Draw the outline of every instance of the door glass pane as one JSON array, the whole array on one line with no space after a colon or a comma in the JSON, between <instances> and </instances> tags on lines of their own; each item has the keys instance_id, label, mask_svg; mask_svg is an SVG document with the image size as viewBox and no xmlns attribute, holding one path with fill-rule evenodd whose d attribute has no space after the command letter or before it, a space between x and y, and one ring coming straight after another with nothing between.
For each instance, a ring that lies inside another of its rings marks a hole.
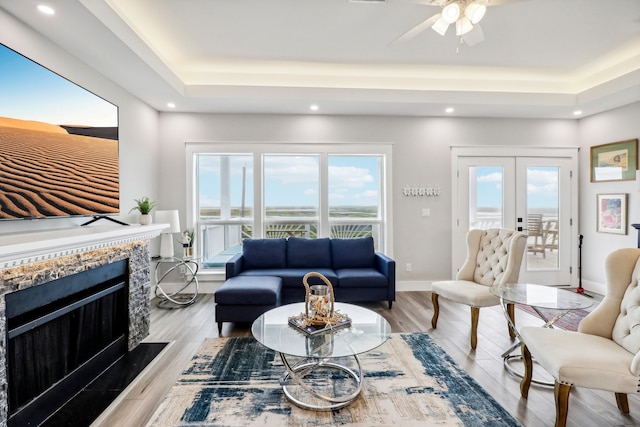
<instances>
[{"instance_id":1,"label":"door glass pane","mask_svg":"<svg viewBox=\"0 0 640 427\"><path fill-rule=\"evenodd\" d=\"M558 224L559 204L559 167L527 167L527 227L528 231L527 254L527 270L548 269L559 269L558 253L559 243Z\"/></svg>"},{"instance_id":2,"label":"door glass pane","mask_svg":"<svg viewBox=\"0 0 640 427\"><path fill-rule=\"evenodd\" d=\"M500 166L471 166L469 169L469 229L478 229L503 228L503 168Z\"/></svg>"}]
</instances>

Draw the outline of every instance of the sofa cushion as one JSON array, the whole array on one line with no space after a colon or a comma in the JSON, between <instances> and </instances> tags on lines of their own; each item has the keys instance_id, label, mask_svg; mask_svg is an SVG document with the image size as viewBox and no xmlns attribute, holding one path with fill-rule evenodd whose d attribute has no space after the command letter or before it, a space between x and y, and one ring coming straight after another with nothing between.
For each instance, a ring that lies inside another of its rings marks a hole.
<instances>
[{"instance_id":1,"label":"sofa cushion","mask_svg":"<svg viewBox=\"0 0 640 427\"><path fill-rule=\"evenodd\" d=\"M366 238L346 239L331 239L331 251L332 265L335 270L346 268L373 268L375 265L375 257L374 242L372 237L364 237Z\"/></svg>"},{"instance_id":2,"label":"sofa cushion","mask_svg":"<svg viewBox=\"0 0 640 427\"><path fill-rule=\"evenodd\" d=\"M214 293L214 299L217 304L228 305L269 305L280 306L282 281L279 277L267 276L236 276L225 281L221 287Z\"/></svg>"},{"instance_id":3,"label":"sofa cushion","mask_svg":"<svg viewBox=\"0 0 640 427\"><path fill-rule=\"evenodd\" d=\"M361 288L365 289L372 288L384 288L388 287L388 282L386 277L381 273L375 269L371 268L349 268L337 270L336 272L338 279L338 288Z\"/></svg>"},{"instance_id":4,"label":"sofa cushion","mask_svg":"<svg viewBox=\"0 0 640 427\"><path fill-rule=\"evenodd\" d=\"M283 288L297 288L304 289L303 277L312 270L322 274L331 282L334 287L338 285L338 279L334 271L330 269L313 269L313 270L306 268L286 268L282 269L262 269L246 270L240 273L239 277L246 276L276 276L282 279L282 284ZM311 278L309 281L311 285L316 284L322 284L322 281L318 278Z\"/></svg>"},{"instance_id":5,"label":"sofa cushion","mask_svg":"<svg viewBox=\"0 0 640 427\"><path fill-rule=\"evenodd\" d=\"M243 247L244 269L284 268L286 267L286 239L246 239L243 243Z\"/></svg>"},{"instance_id":6,"label":"sofa cushion","mask_svg":"<svg viewBox=\"0 0 640 427\"><path fill-rule=\"evenodd\" d=\"M287 267L292 268L331 268L331 255L330 238L306 239L308 238L289 237L287 241Z\"/></svg>"}]
</instances>

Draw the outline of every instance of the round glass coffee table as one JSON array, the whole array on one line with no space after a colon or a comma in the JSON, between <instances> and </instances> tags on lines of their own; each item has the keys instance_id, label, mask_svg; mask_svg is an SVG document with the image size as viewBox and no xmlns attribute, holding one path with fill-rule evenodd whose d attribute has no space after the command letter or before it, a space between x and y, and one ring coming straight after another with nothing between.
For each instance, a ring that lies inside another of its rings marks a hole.
<instances>
[{"instance_id":1,"label":"round glass coffee table","mask_svg":"<svg viewBox=\"0 0 640 427\"><path fill-rule=\"evenodd\" d=\"M520 346L521 342L518 330L508 314L507 304L512 303L530 306L545 323L540 327L552 328L557 321L572 310L589 308L592 304L592 300L576 292L556 287L532 284L517 283L491 286L490 292L499 298L509 325L518 337L518 341L502 354L505 368L512 375L522 378L522 374L516 371L510 366L509 362L515 359L522 360L522 354L511 354ZM554 317L548 317L539 309L547 309L558 310ZM542 385L553 385L552 382L535 379L531 382Z\"/></svg>"},{"instance_id":2,"label":"round glass coffee table","mask_svg":"<svg viewBox=\"0 0 640 427\"><path fill-rule=\"evenodd\" d=\"M296 316L304 312L305 303L297 303L281 306L266 312L256 319L252 325L251 331L257 341L271 350L278 352L286 370L280 379L285 396L296 405L306 409L321 410L331 410L341 408L353 402L362 390L363 374L358 355L372 350L383 344L390 337L391 329L388 321L372 310L349 304L335 302L335 310L350 317L352 322L350 327L309 335L288 324L289 317ZM335 381L340 376L340 385L327 386L327 380Z\"/></svg>"}]
</instances>

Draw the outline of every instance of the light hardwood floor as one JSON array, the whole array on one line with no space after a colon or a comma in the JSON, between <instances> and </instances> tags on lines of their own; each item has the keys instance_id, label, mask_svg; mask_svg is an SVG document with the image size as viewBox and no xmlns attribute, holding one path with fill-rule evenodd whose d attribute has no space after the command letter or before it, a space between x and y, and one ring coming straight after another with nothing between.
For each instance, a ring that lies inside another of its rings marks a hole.
<instances>
[{"instance_id":1,"label":"light hardwood floor","mask_svg":"<svg viewBox=\"0 0 640 427\"><path fill-rule=\"evenodd\" d=\"M508 337L504 315L500 307L483 308L480 313L477 350L471 350L469 344L470 308L441 299L441 310L437 329L432 328L430 322L433 311L430 292L399 292L391 310L383 303L362 304L382 314L390 323L393 332L426 332L488 392L525 426L553 426L555 411L552 388L532 385L528 400L520 398L518 380L506 372L500 355L513 343ZM215 306L212 293L200 296L195 304L184 309L172 310L159 309L152 300L151 332L146 342L168 342L172 343L93 425L98 426L144 426L205 338L218 336L214 315ZM637 395L629 395L630 415L626 416L620 413L616 406L614 394L577 388L571 391L568 425L572 427L640 426L640 400ZM251 336L249 326L225 323L222 336ZM516 309L516 323L522 325L541 325L540 319ZM543 373L539 366L534 372ZM513 367L518 367L518 362L513 362Z\"/></svg>"}]
</instances>

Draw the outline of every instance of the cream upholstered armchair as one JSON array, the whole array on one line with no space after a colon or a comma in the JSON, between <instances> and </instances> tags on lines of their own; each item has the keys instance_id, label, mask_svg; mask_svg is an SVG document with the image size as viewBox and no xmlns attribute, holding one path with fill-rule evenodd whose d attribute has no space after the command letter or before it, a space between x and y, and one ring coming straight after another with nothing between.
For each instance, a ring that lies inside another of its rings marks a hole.
<instances>
[{"instance_id":1,"label":"cream upholstered armchair","mask_svg":"<svg viewBox=\"0 0 640 427\"><path fill-rule=\"evenodd\" d=\"M439 297L471 306L471 346L474 350L477 345L477 330L480 308L500 304L499 298L493 295L489 290L492 285L511 283L517 282L527 241L527 234L507 229L490 229L486 230L470 230L467 234L467 259L454 280L432 282L432 299L434 310L431 327L436 328L439 315ZM513 304L509 304L508 309L511 320L515 320ZM507 325L510 336L514 338L514 332Z\"/></svg>"},{"instance_id":2,"label":"cream upholstered armchair","mask_svg":"<svg viewBox=\"0 0 640 427\"><path fill-rule=\"evenodd\" d=\"M627 415L629 411L627 393L639 393L640 381L640 289L638 282L640 278L640 249L626 248L610 253L605 262L607 285L606 294L602 302L580 322L578 332L538 327L523 327L519 333L522 340L522 352L525 364L525 374L521 383L521 395L526 398L532 378L532 358L556 379L554 392L556 408L556 427L566 426L569 394L573 386L590 388L614 392L618 408Z\"/></svg>"}]
</instances>

